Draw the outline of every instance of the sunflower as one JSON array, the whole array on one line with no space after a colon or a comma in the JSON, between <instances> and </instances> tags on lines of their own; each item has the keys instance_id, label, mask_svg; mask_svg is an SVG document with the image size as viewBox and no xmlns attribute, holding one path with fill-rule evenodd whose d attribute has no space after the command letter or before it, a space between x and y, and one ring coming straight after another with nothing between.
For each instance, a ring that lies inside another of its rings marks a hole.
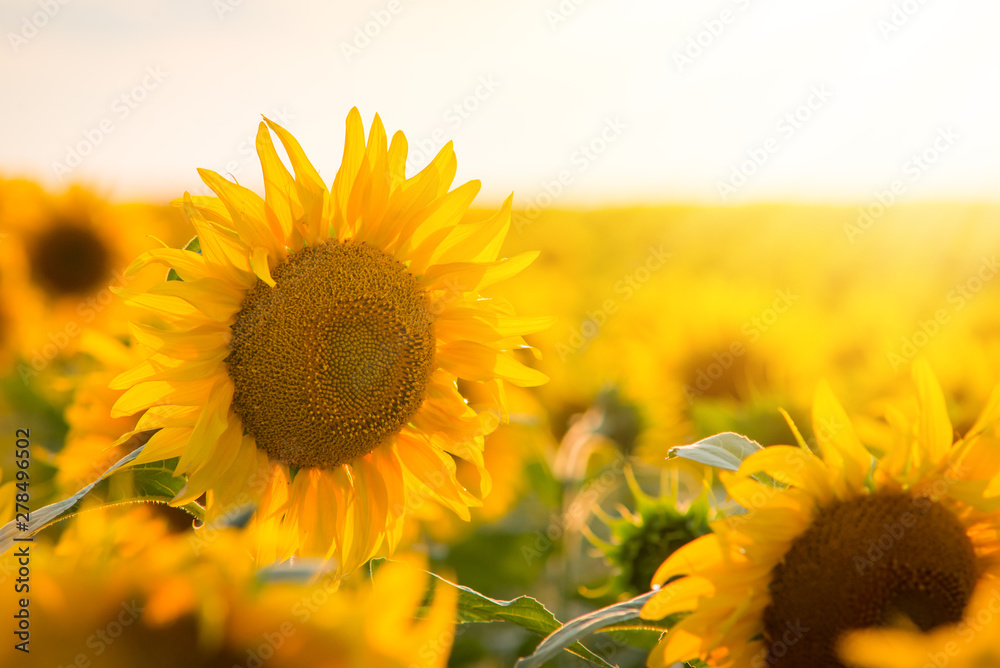
<instances>
[{"instance_id":1,"label":"sunflower","mask_svg":"<svg viewBox=\"0 0 1000 668\"><path fill-rule=\"evenodd\" d=\"M109 382L120 373L142 361L143 356L136 346L126 345L117 339L96 330L85 329L80 336L80 351L93 358L98 366L75 381L71 400L63 413L68 429L62 447L52 456L56 467L56 482L59 489L66 496L93 482L111 466L129 452L126 444L116 442L121 435L135 428L139 416L115 418L110 417L111 408L123 392L108 388Z\"/></svg>"},{"instance_id":2,"label":"sunflower","mask_svg":"<svg viewBox=\"0 0 1000 668\"><path fill-rule=\"evenodd\" d=\"M116 336L128 333L124 310L109 291L109 286L129 284L122 271L135 256L154 245L149 235L175 242L176 226L175 212L142 204L110 204L79 185L56 197L30 181L0 181L0 358L0 371L20 358L16 371L26 383L41 374L54 360L66 357L77 350L82 331L90 326Z\"/></svg>"},{"instance_id":3,"label":"sunflower","mask_svg":"<svg viewBox=\"0 0 1000 668\"><path fill-rule=\"evenodd\" d=\"M1000 418L1000 391L996 392L969 434L955 442L943 394L927 363L919 359L913 366L916 400L886 416L896 433L891 446L873 457L857 438L848 418L827 385L819 385L812 412L819 455L810 450L793 426L799 447L771 446L749 456L735 473L720 476L730 496L749 512L713 522L713 532L676 551L656 572L652 584L660 587L641 612L646 619L659 619L676 612L691 613L665 635L648 659L651 667L699 658L714 666L839 666L835 642L849 629L903 625L926 632L961 620L974 589L995 562L999 548L1000 501L991 482L1000 470L1000 453L994 427Z\"/></svg>"},{"instance_id":4,"label":"sunflower","mask_svg":"<svg viewBox=\"0 0 1000 668\"><path fill-rule=\"evenodd\" d=\"M282 569L269 574L255 570L247 550L246 535L231 529L219 530L210 541L193 540L189 532L170 532L168 522L148 506L87 511L73 518L55 546L45 536L31 546L30 628L47 642L30 642L34 665L148 666L152 668L234 666L262 666L345 668L351 666L444 668L455 632L456 588L439 586L428 601L429 575L419 568L423 563L413 558L383 564L373 575L342 582L322 571L313 583L299 583ZM17 558L13 552L4 555L0 566L7 573L17 573ZM2 612L12 617L18 610L17 597L5 597Z\"/></svg>"},{"instance_id":5,"label":"sunflower","mask_svg":"<svg viewBox=\"0 0 1000 668\"><path fill-rule=\"evenodd\" d=\"M219 197L184 197L180 204L197 235L190 249L162 248L141 255L125 273L129 276L155 264L171 268L167 278L144 290L116 289L124 301L136 309L135 337L154 351L149 359L114 380L112 387L127 390L114 406L114 417L145 411L135 430L155 431L137 462L179 457L176 474L187 474L187 485L173 502L181 505L205 495L209 518L251 499L260 500L253 527L262 536L257 557L264 563L302 554L335 558L343 574L351 571L380 551L391 552L398 543L408 499L434 499L466 519L491 486L483 459L483 439L503 412L503 380L523 387L543 383L547 377L515 360L512 352L526 345L521 335L547 327L549 318L517 317L503 299L483 299L479 291L524 269L538 253L497 259L510 223L510 197L496 214L477 222L461 221L481 185L473 180L449 191L457 166L450 142L419 174L405 178L406 138L398 131L388 146L381 119L376 115L366 142L358 109L348 115L343 162L329 189L291 134L267 118L260 124L256 144L264 175L265 198L204 169L200 176ZM476 411L456 388L459 378L492 397L494 409ZM279 159L269 130L278 137L291 163L294 177ZM476 474L457 480L456 457L471 464Z\"/></svg>"}]
</instances>

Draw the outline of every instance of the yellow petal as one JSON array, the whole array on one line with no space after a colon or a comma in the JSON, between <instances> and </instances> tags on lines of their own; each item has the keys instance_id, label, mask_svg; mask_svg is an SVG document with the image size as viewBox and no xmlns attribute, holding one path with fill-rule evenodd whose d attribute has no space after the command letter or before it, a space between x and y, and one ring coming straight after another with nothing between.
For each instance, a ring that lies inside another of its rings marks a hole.
<instances>
[{"instance_id":1,"label":"yellow petal","mask_svg":"<svg viewBox=\"0 0 1000 668\"><path fill-rule=\"evenodd\" d=\"M346 227L346 212L351 193L354 187L355 181L364 159L365 149L365 138L362 119L356 107L349 112L346 122L344 149L340 167L334 180L331 190L335 210L334 225L337 238L342 238L348 233Z\"/></svg>"},{"instance_id":2,"label":"yellow petal","mask_svg":"<svg viewBox=\"0 0 1000 668\"><path fill-rule=\"evenodd\" d=\"M251 265L256 276L266 283L269 287L276 287L276 283L272 277L270 270L269 253L266 248L259 246L254 249L252 256Z\"/></svg>"},{"instance_id":3,"label":"yellow petal","mask_svg":"<svg viewBox=\"0 0 1000 668\"><path fill-rule=\"evenodd\" d=\"M478 343L467 341L456 341L441 346L438 351L438 360L441 367L461 378L473 381L484 381L499 377L521 387L530 387L544 384L549 379L543 373L525 366L505 354Z\"/></svg>"},{"instance_id":4,"label":"yellow petal","mask_svg":"<svg viewBox=\"0 0 1000 668\"><path fill-rule=\"evenodd\" d=\"M233 420L226 427L219 437L215 440L208 456L204 462L192 471L186 485L171 501L172 506L183 505L195 500L223 479L236 459L243 441L242 424L237 420Z\"/></svg>"},{"instance_id":5,"label":"yellow petal","mask_svg":"<svg viewBox=\"0 0 1000 668\"><path fill-rule=\"evenodd\" d=\"M678 612L694 610L701 598L714 596L716 589L715 585L708 579L696 576L687 576L663 586L644 604L640 614L643 619L657 620Z\"/></svg>"},{"instance_id":6,"label":"yellow petal","mask_svg":"<svg viewBox=\"0 0 1000 668\"><path fill-rule=\"evenodd\" d=\"M507 259L486 263L459 262L433 265L429 267L420 279L421 286L429 290L442 290L449 294L456 295L481 289L511 277L519 273L532 263L539 255L539 251L530 251Z\"/></svg>"},{"instance_id":7,"label":"yellow petal","mask_svg":"<svg viewBox=\"0 0 1000 668\"><path fill-rule=\"evenodd\" d=\"M455 462L435 448L417 438L406 438L401 435L397 447L397 453L405 473L412 477L411 481L416 487L420 496L436 499L448 507L466 521L470 520L469 505L480 505L476 499L466 492L455 480Z\"/></svg>"},{"instance_id":8,"label":"yellow petal","mask_svg":"<svg viewBox=\"0 0 1000 668\"><path fill-rule=\"evenodd\" d=\"M401 131L397 131L393 136L387 155L387 164L390 175L390 190L394 191L400 188L401 184L405 181L405 173L406 159L408 151L408 145L405 136Z\"/></svg>"},{"instance_id":9,"label":"yellow petal","mask_svg":"<svg viewBox=\"0 0 1000 668\"><path fill-rule=\"evenodd\" d=\"M220 350L210 357L194 362L190 362L157 356L144 361L135 367L115 377L109 384L109 388L124 390L140 382L153 380L168 381L184 380L188 381L200 379L217 371L222 361L229 353L225 350Z\"/></svg>"},{"instance_id":10,"label":"yellow petal","mask_svg":"<svg viewBox=\"0 0 1000 668\"><path fill-rule=\"evenodd\" d=\"M294 136L281 126L265 117L264 121L271 130L277 135L285 150L292 164L296 179L308 187L310 191L325 191L326 187L322 179L305 154L299 143Z\"/></svg>"},{"instance_id":11,"label":"yellow petal","mask_svg":"<svg viewBox=\"0 0 1000 668\"><path fill-rule=\"evenodd\" d=\"M376 553L383 537L386 521L388 498L385 482L382 475L369 458L362 457L351 463L351 473L355 480L356 495L352 510L354 514L355 530L353 535L350 556L345 557L345 569L351 568L351 564L367 562Z\"/></svg>"},{"instance_id":12,"label":"yellow petal","mask_svg":"<svg viewBox=\"0 0 1000 668\"><path fill-rule=\"evenodd\" d=\"M280 231L271 229L267 221L266 204L255 192L227 180L213 170L199 169L199 173L204 182L216 193L226 206L232 220L234 229L247 247L264 246L277 255L280 251L283 237L279 237Z\"/></svg>"},{"instance_id":13,"label":"yellow petal","mask_svg":"<svg viewBox=\"0 0 1000 668\"><path fill-rule=\"evenodd\" d=\"M359 171L347 205L345 216L347 224L347 232L359 241L368 241L378 247L384 247L386 239L395 231L393 226L383 219L387 208L390 188L390 177L387 164L385 131L380 118L376 113L370 132L362 166Z\"/></svg>"},{"instance_id":14,"label":"yellow petal","mask_svg":"<svg viewBox=\"0 0 1000 668\"><path fill-rule=\"evenodd\" d=\"M192 428L163 428L153 434L143 447L143 451L133 461L133 465L141 464L168 459L179 456L187 445L192 432Z\"/></svg>"},{"instance_id":15,"label":"yellow petal","mask_svg":"<svg viewBox=\"0 0 1000 668\"><path fill-rule=\"evenodd\" d=\"M928 456L931 462L938 463L947 455L952 446L954 433L951 422L948 416L945 398L938 382L926 360L918 357L912 365L912 374L917 388L919 407L918 439Z\"/></svg>"},{"instance_id":16,"label":"yellow petal","mask_svg":"<svg viewBox=\"0 0 1000 668\"><path fill-rule=\"evenodd\" d=\"M260 122L256 139L256 147L262 168L265 191L265 201L279 222L288 246L296 248L302 244L301 237L292 239L295 229L294 222L301 214L301 205L298 201L296 188L294 179L278 156L272 140L265 123Z\"/></svg>"},{"instance_id":17,"label":"yellow petal","mask_svg":"<svg viewBox=\"0 0 1000 668\"><path fill-rule=\"evenodd\" d=\"M496 260L510 226L512 195L504 201L500 211L482 222L461 224L455 227L432 254L429 264L448 263L462 260L480 262L491 262Z\"/></svg>"},{"instance_id":18,"label":"yellow petal","mask_svg":"<svg viewBox=\"0 0 1000 668\"><path fill-rule=\"evenodd\" d=\"M173 381L169 382L161 381L144 382L134 386L121 395L112 408L111 417L121 417L133 414L156 404L197 405L203 402L210 392L213 384L211 379L201 379L194 381Z\"/></svg>"},{"instance_id":19,"label":"yellow petal","mask_svg":"<svg viewBox=\"0 0 1000 668\"><path fill-rule=\"evenodd\" d=\"M441 197L415 215L411 219L400 231L401 244L395 254L400 261L410 261L410 271L418 275L423 274L434 252L455 226L458 225L481 188L480 181L470 181Z\"/></svg>"},{"instance_id":20,"label":"yellow petal","mask_svg":"<svg viewBox=\"0 0 1000 668\"><path fill-rule=\"evenodd\" d=\"M759 472L763 472L781 482L798 488L814 497L821 506L829 505L834 497L834 490L830 483L831 474L819 459L809 451L790 446L770 446L752 454L740 465L739 476L749 476Z\"/></svg>"},{"instance_id":21,"label":"yellow petal","mask_svg":"<svg viewBox=\"0 0 1000 668\"><path fill-rule=\"evenodd\" d=\"M813 407L813 419L814 431L824 459L835 471L842 471L844 479L849 489L861 489L872 465L873 458L861 444L846 413L834 395L832 390L827 383L821 382L817 389Z\"/></svg>"},{"instance_id":22,"label":"yellow petal","mask_svg":"<svg viewBox=\"0 0 1000 668\"><path fill-rule=\"evenodd\" d=\"M293 168L299 200L304 210L303 217L307 234L306 245L315 245L327 239L328 230L323 218L323 210L327 192L326 186L318 172L307 158L298 141L287 130L265 117L264 121L277 136L285 149Z\"/></svg>"},{"instance_id":23,"label":"yellow petal","mask_svg":"<svg viewBox=\"0 0 1000 668\"><path fill-rule=\"evenodd\" d=\"M171 248L162 248L149 250L138 257L125 271L126 276L133 275L150 264L158 264L174 269L184 281L190 281L208 277L212 275L212 271L200 254L187 250Z\"/></svg>"},{"instance_id":24,"label":"yellow petal","mask_svg":"<svg viewBox=\"0 0 1000 668\"><path fill-rule=\"evenodd\" d=\"M181 299L198 310L207 317L218 322L228 322L239 310L247 291L216 278L204 278L193 281L164 281L149 288L146 294L169 296Z\"/></svg>"},{"instance_id":25,"label":"yellow petal","mask_svg":"<svg viewBox=\"0 0 1000 668\"><path fill-rule=\"evenodd\" d=\"M553 317L510 316L479 309L464 307L454 308L445 308L438 316L435 323L435 332L440 341L450 341L463 339L484 343L496 342L509 337L534 333L549 328L557 321Z\"/></svg>"},{"instance_id":26,"label":"yellow petal","mask_svg":"<svg viewBox=\"0 0 1000 668\"><path fill-rule=\"evenodd\" d=\"M689 575L722 562L724 557L722 547L717 536L713 534L706 534L686 544L670 555L656 571L652 580L652 584L662 584L672 577L679 575Z\"/></svg>"},{"instance_id":27,"label":"yellow petal","mask_svg":"<svg viewBox=\"0 0 1000 668\"><path fill-rule=\"evenodd\" d=\"M181 456L176 469L178 473L188 473L204 464L210 457L216 446L216 442L230 424L230 420L240 421L231 411L234 386L228 375L218 375L213 379L208 396L204 400L203 408L194 426L190 445Z\"/></svg>"}]
</instances>

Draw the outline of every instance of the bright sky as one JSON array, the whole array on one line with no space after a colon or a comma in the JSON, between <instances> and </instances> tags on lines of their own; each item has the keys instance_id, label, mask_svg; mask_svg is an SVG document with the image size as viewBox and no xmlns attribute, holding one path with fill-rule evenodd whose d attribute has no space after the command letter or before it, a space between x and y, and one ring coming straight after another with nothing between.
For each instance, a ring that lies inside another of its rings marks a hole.
<instances>
[{"instance_id":1,"label":"bright sky","mask_svg":"<svg viewBox=\"0 0 1000 668\"><path fill-rule=\"evenodd\" d=\"M356 104L367 124L378 111L390 133L401 128L411 142L411 167L421 167L446 140L453 139L459 162L458 182L479 177L485 186L478 202L489 206L513 190L518 203L554 206L682 202L733 203L795 199L866 202L895 187L898 199L995 199L1000 180L1000 40L1000 4L992 0L848 0L821 3L796 0L631 1L559 0L484 2L465 0L290 1L240 0L4 0L0 6L0 87L4 99L0 135L0 175L33 177L53 186L80 180L115 198L145 196L167 199L199 187L196 166L229 173L254 189L261 183L251 144L261 113L280 121L296 135L328 182L340 164L345 114Z\"/></svg>"}]
</instances>

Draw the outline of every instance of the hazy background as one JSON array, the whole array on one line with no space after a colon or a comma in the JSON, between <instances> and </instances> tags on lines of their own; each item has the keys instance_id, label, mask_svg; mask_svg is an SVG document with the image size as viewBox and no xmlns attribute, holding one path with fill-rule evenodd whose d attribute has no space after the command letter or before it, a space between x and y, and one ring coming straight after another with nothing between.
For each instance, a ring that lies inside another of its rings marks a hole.
<instances>
[{"instance_id":1,"label":"hazy background","mask_svg":"<svg viewBox=\"0 0 1000 668\"><path fill-rule=\"evenodd\" d=\"M261 113L283 123L296 135L328 182L339 165L346 113L356 104L367 125L378 111L390 133L402 128L411 142L410 169L420 167L450 138L459 158L458 182L479 177L485 186L478 202L487 206L513 190L518 206L583 206L672 202L842 201L866 204L897 182L897 201L994 199L1000 176L1000 46L995 37L1000 5L986 0L860 0L821 4L798 0L632 1L567 0L484 2L433 0L350 2L235 0L5 0L0 4L2 119L0 126L0 176L28 176L55 188L79 180L115 199L145 197L164 200L201 187L194 168L201 166L229 173L251 188L261 183L252 142Z\"/></svg>"}]
</instances>

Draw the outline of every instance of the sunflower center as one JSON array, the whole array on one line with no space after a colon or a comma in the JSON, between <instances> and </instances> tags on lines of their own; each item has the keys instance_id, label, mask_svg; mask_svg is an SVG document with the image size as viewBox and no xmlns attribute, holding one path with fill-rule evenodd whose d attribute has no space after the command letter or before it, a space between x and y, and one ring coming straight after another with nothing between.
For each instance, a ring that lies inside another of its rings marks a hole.
<instances>
[{"instance_id":1,"label":"sunflower center","mask_svg":"<svg viewBox=\"0 0 1000 668\"><path fill-rule=\"evenodd\" d=\"M770 590L772 601L763 614L768 666L823 668L842 666L836 656L836 642L846 630L903 624L913 625L925 632L941 625L960 621L977 579L977 565L973 546L957 516L939 502L903 493L879 493L842 502L822 510L807 530L794 541L783 561L772 572Z\"/></svg>"},{"instance_id":2,"label":"sunflower center","mask_svg":"<svg viewBox=\"0 0 1000 668\"><path fill-rule=\"evenodd\" d=\"M260 281L248 293L232 326L231 352L225 361L235 386L234 409L248 431L268 454L294 467L332 468L367 454L406 423L421 404L434 361L435 337L428 297L404 266L378 249L366 244L330 242L295 252L273 270L274 288Z\"/></svg>"},{"instance_id":3,"label":"sunflower center","mask_svg":"<svg viewBox=\"0 0 1000 668\"><path fill-rule=\"evenodd\" d=\"M111 275L111 257L105 243L91 230L86 227L69 222L57 222L36 237L29 249L30 272L32 281L53 297L75 296L90 293L105 285Z\"/></svg>"}]
</instances>

